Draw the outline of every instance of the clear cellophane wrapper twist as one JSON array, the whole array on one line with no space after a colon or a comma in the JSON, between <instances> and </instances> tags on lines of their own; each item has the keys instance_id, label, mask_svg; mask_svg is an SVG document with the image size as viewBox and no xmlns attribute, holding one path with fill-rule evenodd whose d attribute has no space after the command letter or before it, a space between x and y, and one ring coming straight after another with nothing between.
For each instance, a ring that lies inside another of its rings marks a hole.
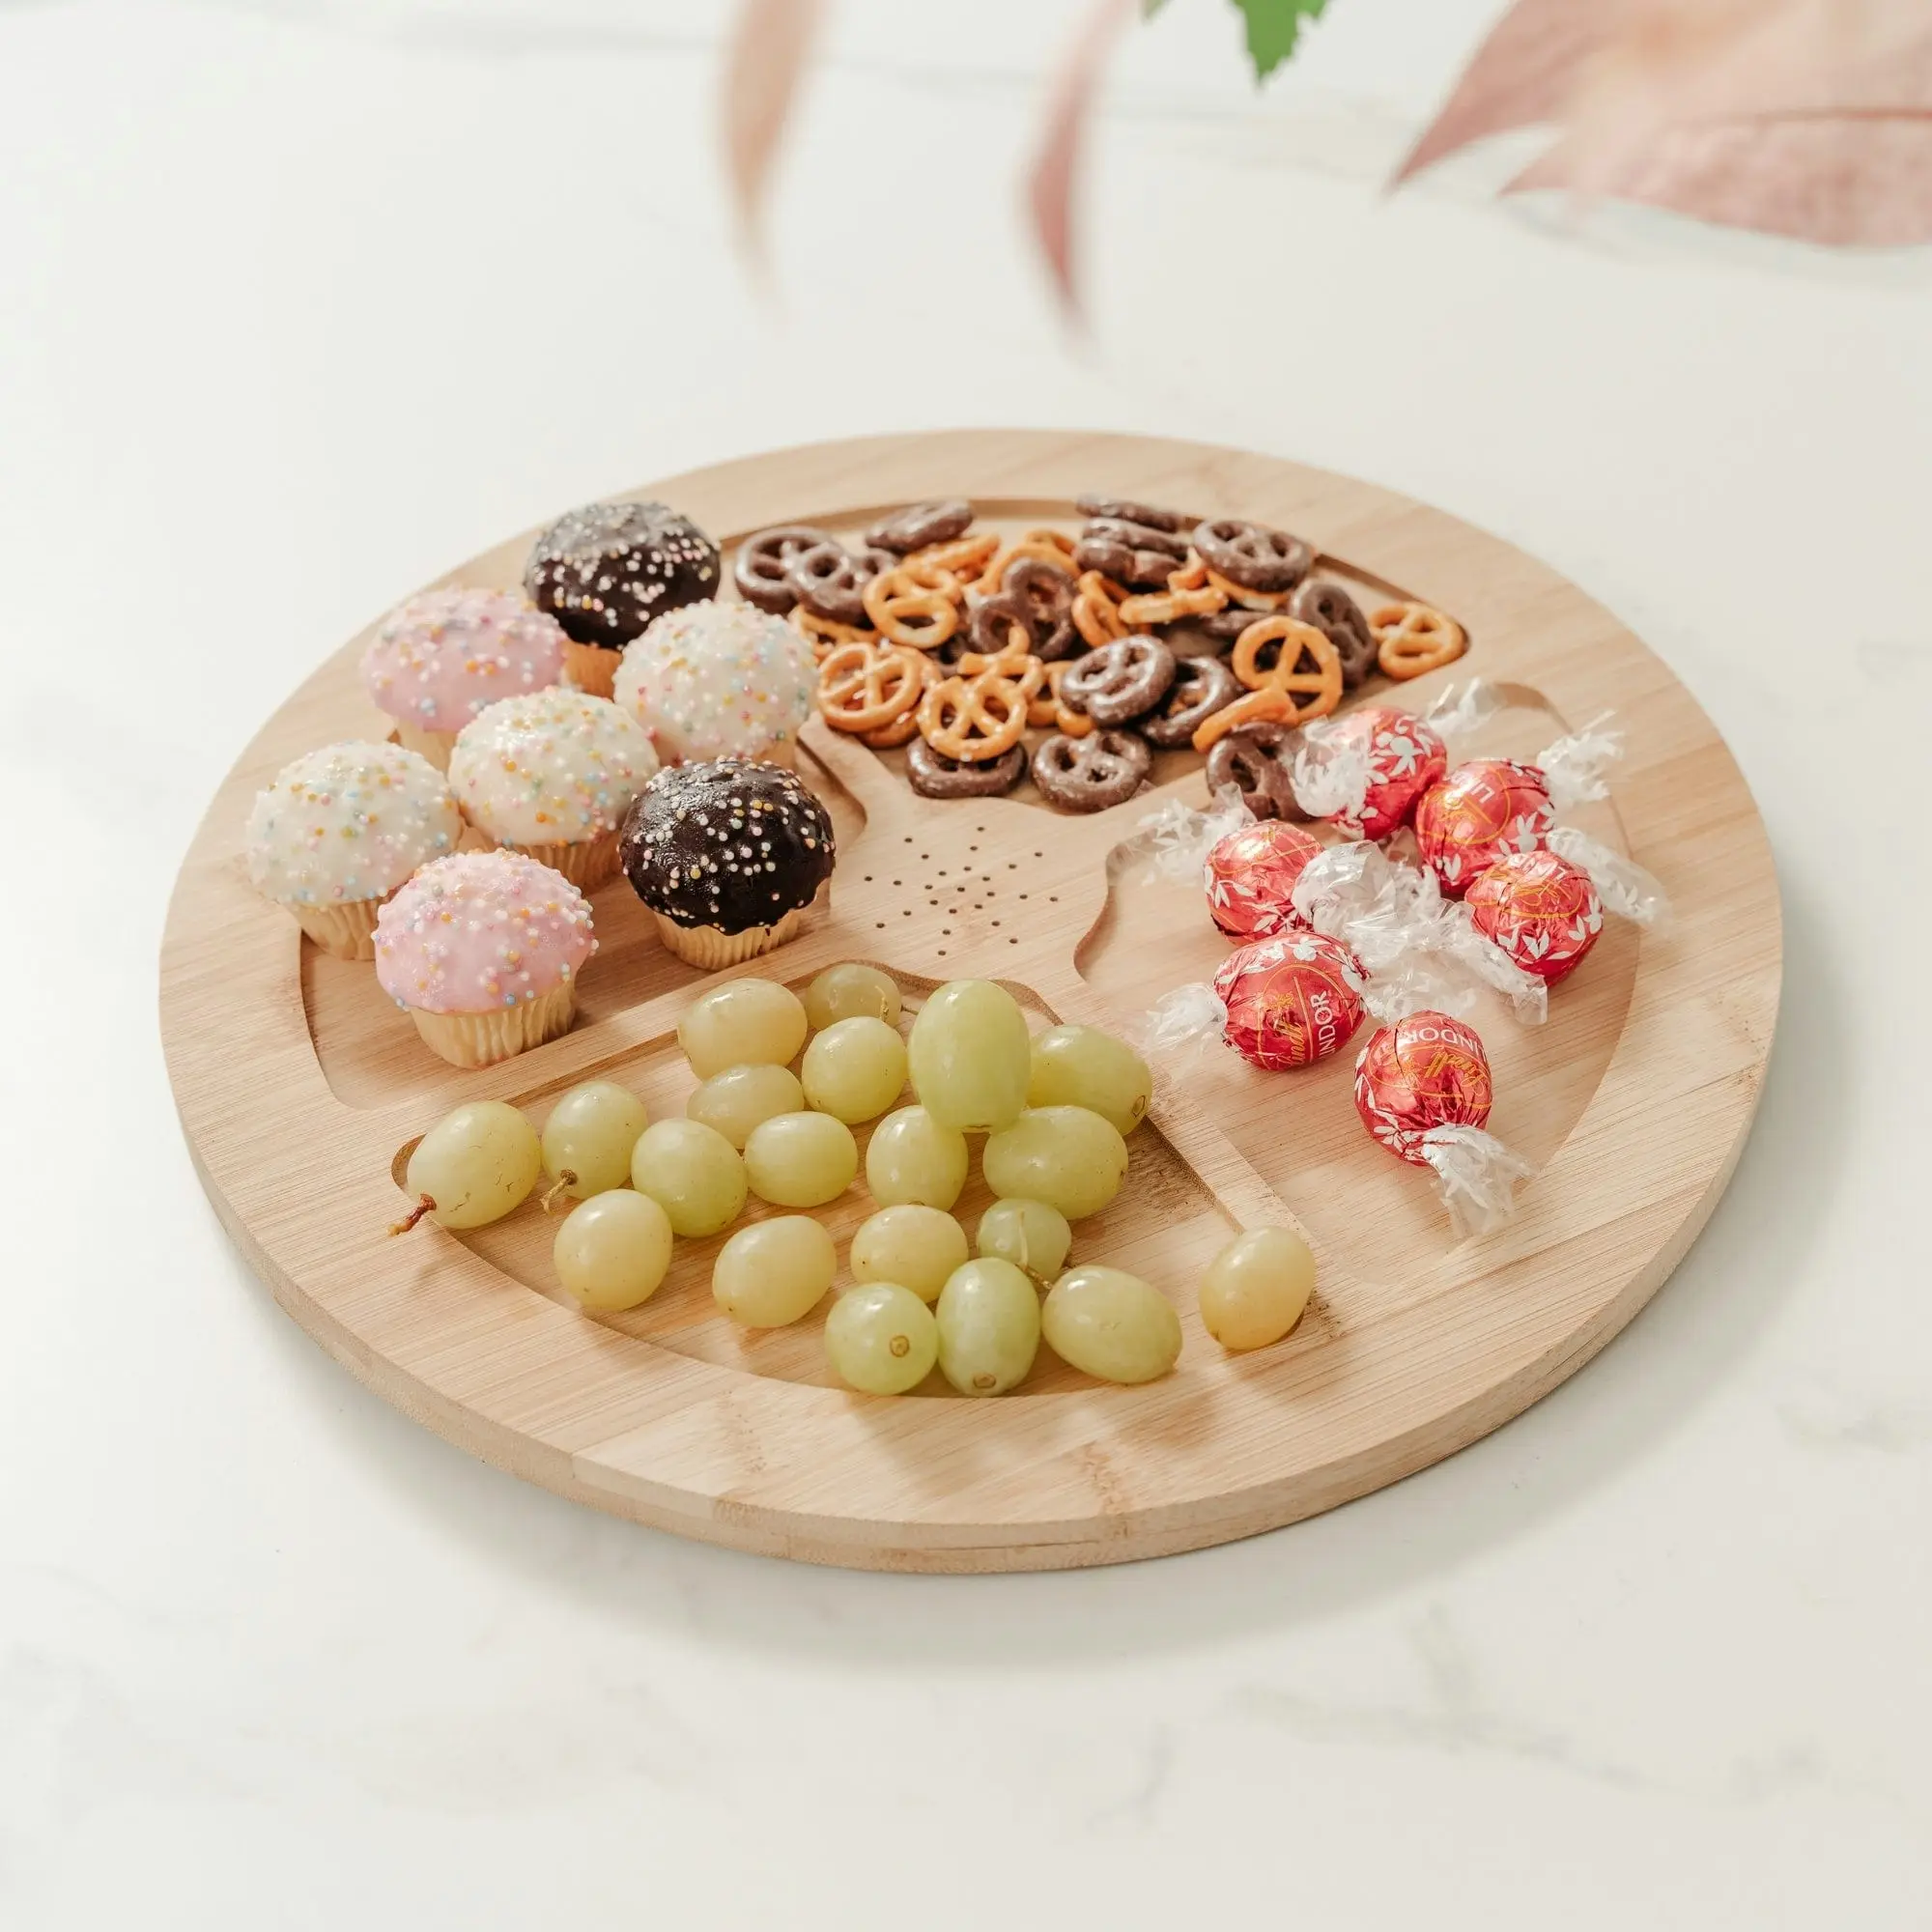
<instances>
[{"instance_id":1,"label":"clear cellophane wrapper twist","mask_svg":"<svg viewBox=\"0 0 1932 1932\"><path fill-rule=\"evenodd\" d=\"M1483 1040L1466 1022L1437 1009L1423 1008L1389 1018L1370 1038L1356 1057L1354 1105L1372 1137L1403 1161L1432 1170L1458 1234L1491 1233L1514 1213L1516 1188L1529 1174L1529 1165L1486 1129L1494 1094Z\"/></svg>"},{"instance_id":2,"label":"clear cellophane wrapper twist","mask_svg":"<svg viewBox=\"0 0 1932 1932\"><path fill-rule=\"evenodd\" d=\"M1454 1013L1466 1012L1484 986L1505 995L1521 1024L1541 1024L1547 1016L1548 994L1542 981L1520 968L1479 932L1464 906L1444 897L1432 872L1392 860L1375 843L1349 843L1331 847L1304 868L1293 892L1295 910L1309 925L1348 946L1367 976L1366 1007L1379 1020L1427 1007Z\"/></svg>"}]
</instances>

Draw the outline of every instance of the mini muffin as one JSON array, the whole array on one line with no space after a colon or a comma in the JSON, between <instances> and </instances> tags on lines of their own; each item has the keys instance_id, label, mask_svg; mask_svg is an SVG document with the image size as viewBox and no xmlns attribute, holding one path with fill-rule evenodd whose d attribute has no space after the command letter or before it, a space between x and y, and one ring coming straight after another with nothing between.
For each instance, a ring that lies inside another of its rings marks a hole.
<instances>
[{"instance_id":1,"label":"mini muffin","mask_svg":"<svg viewBox=\"0 0 1932 1932\"><path fill-rule=\"evenodd\" d=\"M373 959L377 913L384 901L422 865L454 851L463 829L456 802L441 775L420 756L396 745L355 741L327 747L294 760L255 801L248 826L246 858L250 882L264 895L285 905L318 947L341 958Z\"/></svg>"},{"instance_id":2,"label":"mini muffin","mask_svg":"<svg viewBox=\"0 0 1932 1932\"><path fill-rule=\"evenodd\" d=\"M537 537L525 573L525 586L535 606L554 616L572 640L568 663L573 682L595 695L610 696L620 652L661 613L714 595L722 583L719 549L700 528L660 502L593 503L566 514Z\"/></svg>"},{"instance_id":3,"label":"mini muffin","mask_svg":"<svg viewBox=\"0 0 1932 1932\"><path fill-rule=\"evenodd\" d=\"M596 950L591 908L582 894L556 871L519 852L456 853L423 868L382 909L375 934L376 968L381 985L412 1017L426 1045L456 1066L476 1067L503 1060L567 1031L575 1014L578 973Z\"/></svg>"},{"instance_id":4,"label":"mini muffin","mask_svg":"<svg viewBox=\"0 0 1932 1932\"><path fill-rule=\"evenodd\" d=\"M561 626L515 592L460 586L426 592L409 600L384 619L363 657L361 670L372 698L395 721L396 739L441 770L446 769L456 735L487 707L508 697L559 684L564 679L568 639Z\"/></svg>"},{"instance_id":5,"label":"mini muffin","mask_svg":"<svg viewBox=\"0 0 1932 1932\"><path fill-rule=\"evenodd\" d=\"M613 696L648 728L667 762L738 757L789 766L794 763L797 733L811 710L817 680L816 664L809 642L781 619L743 603L700 602L660 617L625 653Z\"/></svg>"},{"instance_id":6,"label":"mini muffin","mask_svg":"<svg viewBox=\"0 0 1932 1932\"><path fill-rule=\"evenodd\" d=\"M692 965L715 970L755 956L790 939L834 868L836 837L826 809L791 771L736 758L668 767L640 790L626 818L620 840L620 861L632 887L654 915L666 947Z\"/></svg>"},{"instance_id":7,"label":"mini muffin","mask_svg":"<svg viewBox=\"0 0 1932 1932\"><path fill-rule=\"evenodd\" d=\"M498 844L522 850L587 892L616 874L618 830L636 794L660 766L646 732L612 701L566 688L554 688L493 704L461 732L450 760L449 781L465 817Z\"/></svg>"}]
</instances>

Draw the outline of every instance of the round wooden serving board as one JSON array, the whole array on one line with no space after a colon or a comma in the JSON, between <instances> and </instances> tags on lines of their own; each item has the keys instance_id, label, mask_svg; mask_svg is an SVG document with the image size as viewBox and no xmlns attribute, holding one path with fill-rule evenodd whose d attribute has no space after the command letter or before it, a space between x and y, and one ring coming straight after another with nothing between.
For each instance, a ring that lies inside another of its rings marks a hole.
<instances>
[{"instance_id":1,"label":"round wooden serving board","mask_svg":"<svg viewBox=\"0 0 1932 1932\"><path fill-rule=\"evenodd\" d=\"M667 1284L640 1310L594 1320L562 1297L549 1271L554 1227L533 1202L492 1229L389 1239L403 1153L460 1099L502 1097L541 1118L560 1091L593 1074L631 1084L658 1115L679 1112L692 1082L673 1038L677 1014L707 979L666 954L622 879L594 895L600 944L568 1036L485 1072L464 1073L432 1057L364 966L323 956L245 881L241 839L252 794L300 752L387 728L361 690L353 639L270 720L216 795L181 873L163 945L161 999L165 1049L186 1137L220 1218L281 1304L330 1352L395 1406L497 1466L638 1521L747 1549L858 1567L971 1573L1107 1563L1203 1547L1292 1522L1423 1468L1511 1418L1587 1361L1655 1293L1704 1224L1731 1173L1756 1105L1775 1023L1780 970L1779 903L1764 829L1739 771L1707 717L1654 655L1586 596L1525 555L1444 515L1354 481L1224 448L1088 434L969 432L859 440L771 454L650 485L724 543L780 521L854 529L890 505L963 494L1001 528L1077 524L1071 498L1092 489L1286 526L1317 544L1325 573L1445 608L1470 631L1469 656L1401 696L1419 707L1448 678L1480 671L1512 696L1481 750L1523 756L1609 709L1629 741L1610 802L1574 816L1661 876L1677 915L1656 935L1614 923L1533 1031L1495 1009L1479 1014L1499 1094L1492 1128L1536 1165L1514 1223L1489 1239L1456 1242L1428 1175L1392 1159L1364 1132L1351 1104L1352 1050L1298 1074L1262 1074L1220 1046L1165 1065L1120 1200L1076 1231L1075 1256L1136 1269L1175 1298L1186 1335L1178 1371L1137 1390L1093 1384L1043 1351L1026 1385L998 1401L956 1399L937 1378L911 1399L866 1399L830 1384L815 1315L788 1329L747 1335L717 1314L708 1288L716 1241L681 1243ZM830 961L867 958L898 975L910 1003L949 977L998 977L1036 1013L1133 1030L1161 992L1209 976L1227 953L1197 889L1154 876L1138 826L1165 796L1207 802L1200 760L1173 753L1155 770L1157 791L1092 818L1057 814L1030 797L938 804L915 798L887 760L812 724L800 768L832 808L841 842L830 903L796 942L745 970L800 984ZM1297 1223L1320 1255L1319 1297L1286 1343L1229 1357L1200 1328L1193 1293L1201 1268L1235 1225ZM518 585L527 535L453 571L448 582ZM824 1214L842 1245L868 1208L862 1182ZM977 1179L958 1209L970 1229L986 1198Z\"/></svg>"}]
</instances>

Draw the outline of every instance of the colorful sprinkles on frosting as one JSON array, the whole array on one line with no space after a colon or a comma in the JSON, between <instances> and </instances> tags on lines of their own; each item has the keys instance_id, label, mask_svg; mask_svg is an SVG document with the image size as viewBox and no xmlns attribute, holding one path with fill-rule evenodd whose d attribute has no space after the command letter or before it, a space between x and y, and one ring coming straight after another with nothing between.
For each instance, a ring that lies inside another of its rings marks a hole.
<instances>
[{"instance_id":1,"label":"colorful sprinkles on frosting","mask_svg":"<svg viewBox=\"0 0 1932 1932\"><path fill-rule=\"evenodd\" d=\"M526 569L526 589L540 608L557 612L570 634L581 641L620 649L661 611L712 594L719 582L720 559L717 547L694 525L660 502L607 502L587 505L568 513L539 535Z\"/></svg>"},{"instance_id":2,"label":"colorful sprinkles on frosting","mask_svg":"<svg viewBox=\"0 0 1932 1932\"><path fill-rule=\"evenodd\" d=\"M449 781L467 817L488 835L507 844L532 845L581 842L617 829L637 793L658 769L659 759L646 732L614 702L567 689L551 689L494 704L462 731L450 758Z\"/></svg>"},{"instance_id":3,"label":"colorful sprinkles on frosting","mask_svg":"<svg viewBox=\"0 0 1932 1932\"><path fill-rule=\"evenodd\" d=\"M251 884L268 896L285 903L326 905L384 897L426 863L455 850L463 825L453 795L440 775L419 755L394 745L354 741L321 749L293 761L255 801L248 827L246 858Z\"/></svg>"},{"instance_id":4,"label":"colorful sprinkles on frosting","mask_svg":"<svg viewBox=\"0 0 1932 1932\"><path fill-rule=\"evenodd\" d=\"M684 926L713 926L728 934L772 923L810 901L833 868L836 839L825 807L792 772L766 764L728 759L668 768L642 789L626 821L620 848L625 872L644 905Z\"/></svg>"},{"instance_id":5,"label":"colorful sprinkles on frosting","mask_svg":"<svg viewBox=\"0 0 1932 1932\"><path fill-rule=\"evenodd\" d=\"M375 931L378 980L400 1007L439 1013L478 1013L540 998L572 980L597 949L591 910L584 896L560 874L520 853L457 853L423 868L381 911Z\"/></svg>"},{"instance_id":6,"label":"colorful sprinkles on frosting","mask_svg":"<svg viewBox=\"0 0 1932 1932\"><path fill-rule=\"evenodd\" d=\"M513 696L557 685L564 677L566 638L558 622L514 592L461 586L425 592L408 601L384 619L364 655L361 669L372 698L389 715L427 731L457 733L486 708Z\"/></svg>"},{"instance_id":7,"label":"colorful sprinkles on frosting","mask_svg":"<svg viewBox=\"0 0 1932 1932\"><path fill-rule=\"evenodd\" d=\"M807 640L782 620L747 604L705 601L665 613L625 652L612 695L653 733L661 753L671 761L726 757L757 757L793 739L811 711L817 669Z\"/></svg>"}]
</instances>

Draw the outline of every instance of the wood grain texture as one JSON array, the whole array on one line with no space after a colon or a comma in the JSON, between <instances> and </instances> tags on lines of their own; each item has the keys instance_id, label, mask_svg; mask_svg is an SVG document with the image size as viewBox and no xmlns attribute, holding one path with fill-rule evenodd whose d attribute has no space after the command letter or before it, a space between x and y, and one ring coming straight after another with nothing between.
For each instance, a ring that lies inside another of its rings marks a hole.
<instances>
[{"instance_id":1,"label":"wood grain texture","mask_svg":"<svg viewBox=\"0 0 1932 1932\"><path fill-rule=\"evenodd\" d=\"M1749 1127L1775 1026L1781 954L1776 883L1760 818L1712 724L1660 662L1609 614L1536 561L1451 518L1363 484L1263 457L1180 442L1018 430L872 439L775 453L650 485L723 538L783 520L853 527L889 505L963 493L1003 525L1070 520L1070 498L1090 487L1278 524L1307 535L1348 576L1441 605L1469 626L1472 668L1508 685L1513 703L1482 749L1529 755L1566 727L1614 708L1631 743L1610 801L1577 819L1660 874L1679 912L1662 937L1612 926L1535 1032L1482 1013L1499 1097L1492 1127L1538 1165L1515 1222L1488 1240L1455 1243L1426 1176L1388 1157L1363 1132L1349 1097L1351 1054L1297 1075L1263 1075L1220 1048L1165 1066L1122 1198L1078 1232L1077 1254L1147 1272L1181 1308L1186 1346L1175 1375L1140 1390L1099 1387L1043 1356L1021 1393L985 1403L931 1392L878 1402L827 1385L815 1320L759 1336L734 1330L710 1304L710 1242L682 1244L669 1281L641 1310L596 1321L549 1286L550 1223L531 1206L494 1229L388 1241L398 1154L459 1098L506 1097L541 1116L562 1089L592 1074L627 1081L660 1113L679 1111L691 1082L671 1036L700 976L664 953L621 880L594 896L601 941L573 1033L499 1067L465 1074L433 1059L363 968L324 957L244 882L240 835L253 792L300 751L382 728L355 675L359 638L325 665L266 725L218 792L178 880L161 959L163 1037L184 1126L211 1199L257 1273L312 1336L392 1404L492 1463L618 1515L742 1548L854 1567L963 1572L1064 1567L1170 1553L1277 1527L1400 1478L1504 1423L1586 1362L1658 1289L1711 1213ZM873 959L920 991L954 975L1004 979L1035 1012L1130 1030L1154 997L1226 957L1196 891L1151 876L1136 830L1151 798L1082 820L1020 799L938 805L914 799L887 762L814 725L801 766L834 810L841 849L830 907L794 944L746 969L798 982L837 958ZM1227 1358L1199 1328L1193 1283L1233 1224L1299 1220L1321 1256L1319 1299L1284 1345ZM455 570L446 581L515 584L527 535ZM1161 791L1205 801L1199 763L1183 756L1157 769ZM861 1187L825 1212L841 1241L868 1207Z\"/></svg>"}]
</instances>

